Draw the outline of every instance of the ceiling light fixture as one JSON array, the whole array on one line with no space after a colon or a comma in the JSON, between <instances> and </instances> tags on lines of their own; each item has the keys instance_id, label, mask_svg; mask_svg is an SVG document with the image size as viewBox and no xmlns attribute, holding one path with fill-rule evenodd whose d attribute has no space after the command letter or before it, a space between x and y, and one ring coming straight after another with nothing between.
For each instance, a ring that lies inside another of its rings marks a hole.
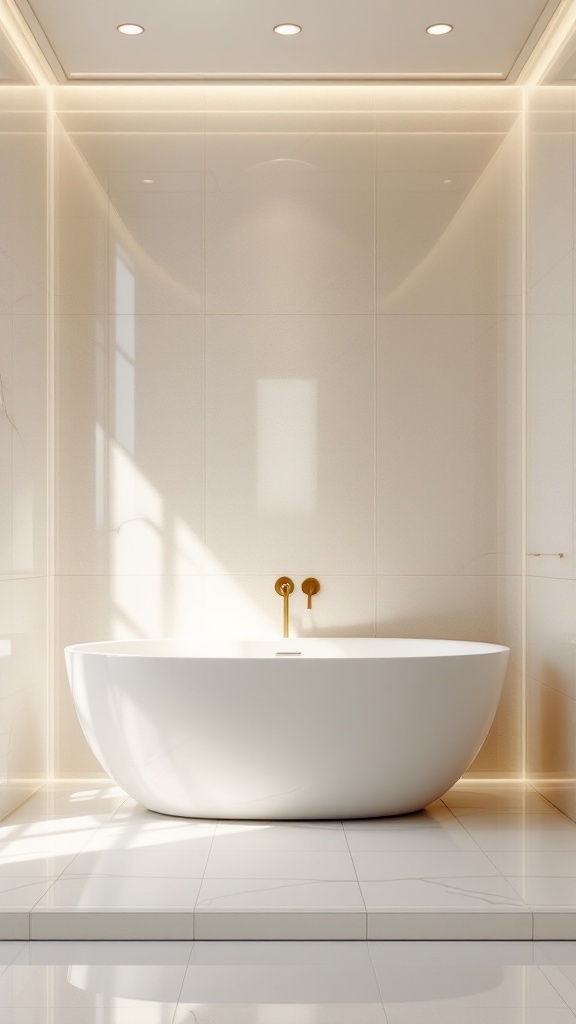
<instances>
[{"instance_id":1,"label":"ceiling light fixture","mask_svg":"<svg viewBox=\"0 0 576 1024\"><path fill-rule=\"evenodd\" d=\"M117 31L123 34L128 35L138 35L142 34L145 30L141 25L130 23L125 23L117 26Z\"/></svg>"},{"instance_id":2,"label":"ceiling light fixture","mask_svg":"<svg viewBox=\"0 0 576 1024\"><path fill-rule=\"evenodd\" d=\"M446 23L440 23L438 24L434 24L427 27L426 32L431 35L445 35L453 31L453 25Z\"/></svg>"},{"instance_id":3,"label":"ceiling light fixture","mask_svg":"<svg viewBox=\"0 0 576 1024\"><path fill-rule=\"evenodd\" d=\"M154 179L153 179L145 178L147 179L142 179L143 183L147 184L151 184L154 183Z\"/></svg>"},{"instance_id":4,"label":"ceiling light fixture","mask_svg":"<svg viewBox=\"0 0 576 1024\"><path fill-rule=\"evenodd\" d=\"M294 24L279 24L274 27L273 31L279 35L288 36L299 34L302 30L301 26Z\"/></svg>"}]
</instances>

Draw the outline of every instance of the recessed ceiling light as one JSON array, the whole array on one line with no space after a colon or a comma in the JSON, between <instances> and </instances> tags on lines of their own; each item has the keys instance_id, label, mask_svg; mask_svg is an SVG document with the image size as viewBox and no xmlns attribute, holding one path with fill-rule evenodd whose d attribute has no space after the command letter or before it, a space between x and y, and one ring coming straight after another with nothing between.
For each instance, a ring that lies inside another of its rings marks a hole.
<instances>
[{"instance_id":1,"label":"recessed ceiling light","mask_svg":"<svg viewBox=\"0 0 576 1024\"><path fill-rule=\"evenodd\" d=\"M301 26L294 24L279 24L274 27L274 32L281 35L287 36L299 34L302 30Z\"/></svg>"},{"instance_id":2,"label":"recessed ceiling light","mask_svg":"<svg viewBox=\"0 0 576 1024\"><path fill-rule=\"evenodd\" d=\"M451 24L443 23L429 25L426 30L428 34L435 35L444 35L449 33L453 31L453 27Z\"/></svg>"},{"instance_id":3,"label":"recessed ceiling light","mask_svg":"<svg viewBox=\"0 0 576 1024\"><path fill-rule=\"evenodd\" d=\"M148 178L141 180L146 184L150 184L154 183L154 179L149 179Z\"/></svg>"},{"instance_id":4,"label":"recessed ceiling light","mask_svg":"<svg viewBox=\"0 0 576 1024\"><path fill-rule=\"evenodd\" d=\"M130 23L125 23L117 26L117 30L121 33L127 35L138 35L142 34L145 30L141 25Z\"/></svg>"}]
</instances>

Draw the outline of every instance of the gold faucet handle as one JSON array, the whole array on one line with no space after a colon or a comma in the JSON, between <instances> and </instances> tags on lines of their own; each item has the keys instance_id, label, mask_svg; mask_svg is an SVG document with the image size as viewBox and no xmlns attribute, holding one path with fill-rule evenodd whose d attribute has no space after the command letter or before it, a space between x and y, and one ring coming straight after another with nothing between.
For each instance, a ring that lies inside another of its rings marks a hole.
<instances>
[{"instance_id":1,"label":"gold faucet handle","mask_svg":"<svg viewBox=\"0 0 576 1024\"><path fill-rule=\"evenodd\" d=\"M294 588L294 583L290 578L286 577L281 577L276 580L275 585L275 590L278 595L283 596L289 595L293 592Z\"/></svg>"},{"instance_id":2,"label":"gold faucet handle","mask_svg":"<svg viewBox=\"0 0 576 1024\"><path fill-rule=\"evenodd\" d=\"M310 577L303 581L302 586L302 591L308 596L307 607L310 611L312 607L312 597L320 591L320 583L316 578Z\"/></svg>"}]
</instances>

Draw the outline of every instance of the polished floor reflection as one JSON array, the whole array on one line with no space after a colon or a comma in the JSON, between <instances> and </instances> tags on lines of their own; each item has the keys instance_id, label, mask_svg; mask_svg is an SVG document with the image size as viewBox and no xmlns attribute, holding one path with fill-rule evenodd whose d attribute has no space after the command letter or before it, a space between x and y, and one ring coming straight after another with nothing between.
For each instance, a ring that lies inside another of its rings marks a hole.
<instances>
[{"instance_id":1,"label":"polished floor reflection","mask_svg":"<svg viewBox=\"0 0 576 1024\"><path fill-rule=\"evenodd\" d=\"M576 942L376 942L0 942L0 1019L7 1024L187 1024L386 1024L567 1024L576 1020Z\"/></svg>"},{"instance_id":2,"label":"polished floor reflection","mask_svg":"<svg viewBox=\"0 0 576 1024\"><path fill-rule=\"evenodd\" d=\"M404 817L346 821L292 822L221 821L175 818L148 812L110 782L63 784L41 791L0 823L0 939L9 940L429 940L576 940L576 825L533 789L521 783L464 781L422 812Z\"/></svg>"}]
</instances>

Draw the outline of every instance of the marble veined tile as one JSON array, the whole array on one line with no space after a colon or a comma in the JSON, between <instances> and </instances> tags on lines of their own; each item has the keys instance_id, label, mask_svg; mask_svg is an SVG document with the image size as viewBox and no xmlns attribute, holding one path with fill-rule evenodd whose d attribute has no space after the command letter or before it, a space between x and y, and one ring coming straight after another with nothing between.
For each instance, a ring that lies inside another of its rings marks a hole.
<instances>
[{"instance_id":1,"label":"marble veined tile","mask_svg":"<svg viewBox=\"0 0 576 1024\"><path fill-rule=\"evenodd\" d=\"M189 910L194 908L200 885L200 879L164 877L96 876L62 876L34 907L34 913L61 911L79 912L89 910L125 911L142 910L160 911L165 910Z\"/></svg>"},{"instance_id":2,"label":"marble veined tile","mask_svg":"<svg viewBox=\"0 0 576 1024\"><path fill-rule=\"evenodd\" d=\"M182 819L174 819L166 818L166 820L143 820L117 823L113 819L93 833L83 848L83 852L133 850L138 849L145 850L172 851L186 849L192 851L203 846L206 841L210 842L215 831L216 823L198 823Z\"/></svg>"},{"instance_id":3,"label":"marble veined tile","mask_svg":"<svg viewBox=\"0 0 576 1024\"><path fill-rule=\"evenodd\" d=\"M571 877L529 876L508 876L508 880L528 906L533 908L554 907L560 910L576 911L576 874Z\"/></svg>"},{"instance_id":4,"label":"marble veined tile","mask_svg":"<svg viewBox=\"0 0 576 1024\"><path fill-rule=\"evenodd\" d=\"M8 911L30 911L34 906L49 890L54 880L46 877L22 876L14 876L7 878L0 878L0 913Z\"/></svg>"},{"instance_id":5,"label":"marble veined tile","mask_svg":"<svg viewBox=\"0 0 576 1024\"><path fill-rule=\"evenodd\" d=\"M470 830L470 834L475 840L480 848L491 854L496 851L503 852L576 852L576 829L560 829L529 828L513 830L479 829Z\"/></svg>"},{"instance_id":6,"label":"marble veined tile","mask_svg":"<svg viewBox=\"0 0 576 1024\"><path fill-rule=\"evenodd\" d=\"M557 814L556 808L535 791L520 783L507 785L499 783L473 782L464 781L458 784L441 798L457 817L465 813L486 810L491 813L504 812L544 813Z\"/></svg>"},{"instance_id":7,"label":"marble veined tile","mask_svg":"<svg viewBox=\"0 0 576 1024\"><path fill-rule=\"evenodd\" d=\"M67 863L77 854L96 833L94 825L88 828L71 828L57 821L53 822L48 820L35 823L31 822L21 826L0 826L0 863L18 862L43 865L46 861L59 862L61 858ZM43 874L43 867L38 870L37 874ZM23 874L27 873L27 867Z\"/></svg>"},{"instance_id":8,"label":"marble veined tile","mask_svg":"<svg viewBox=\"0 0 576 1024\"><path fill-rule=\"evenodd\" d=\"M329 823L331 827L319 827L313 823L284 824L276 823L220 822L217 826L212 846L212 853L242 853L247 851L283 853L301 852L320 853L329 852L348 853L348 847L342 823Z\"/></svg>"},{"instance_id":9,"label":"marble veined tile","mask_svg":"<svg viewBox=\"0 0 576 1024\"><path fill-rule=\"evenodd\" d=\"M523 875L553 878L568 877L576 875L576 858L575 847L571 850L565 851L546 850L530 851L521 849L504 851L494 851L489 854L490 858L502 873L507 876L519 876Z\"/></svg>"},{"instance_id":10,"label":"marble veined tile","mask_svg":"<svg viewBox=\"0 0 576 1024\"><path fill-rule=\"evenodd\" d=\"M274 1024L327 1024L348 1024L352 1021L356 1024L388 1024L384 1008L380 1002L371 1004L335 1003L318 1004L314 1003L298 1004L260 1003L246 1004L233 1003L222 1005L192 1003L178 1006L173 1024L244 1024L260 1024L264 1021Z\"/></svg>"},{"instance_id":11,"label":"marble veined tile","mask_svg":"<svg viewBox=\"0 0 576 1024\"><path fill-rule=\"evenodd\" d=\"M0 1007L40 1009L91 1008L95 1016L91 1020L109 1023L115 1017L107 1015L109 1006L114 1012L124 1009L136 1010L140 1004L144 1010L152 1004L157 1015L155 1024L159 1024L168 1012L168 1004L172 1004L172 1013L175 1008L186 970L186 965L142 965L124 964L120 956L120 962L107 965L81 964L74 962L62 965L12 965L0 978ZM59 1011L56 1020L59 1024L61 1018Z\"/></svg>"},{"instance_id":12,"label":"marble veined tile","mask_svg":"<svg viewBox=\"0 0 576 1024\"><path fill-rule=\"evenodd\" d=\"M16 960L18 956L25 952L28 947L28 943L21 941L0 941L0 975L4 972L8 966Z\"/></svg>"},{"instance_id":13,"label":"marble veined tile","mask_svg":"<svg viewBox=\"0 0 576 1024\"><path fill-rule=\"evenodd\" d=\"M481 876L498 875L498 870L487 856L480 852L452 851L425 851L381 852L353 852L353 858L359 881L373 880L446 877L455 878L459 876Z\"/></svg>"},{"instance_id":14,"label":"marble veined tile","mask_svg":"<svg viewBox=\"0 0 576 1024\"><path fill-rule=\"evenodd\" d=\"M150 966L154 967L187 965L193 948L192 941L150 941L144 942L132 941L31 941L33 942L12 944L20 946L15 959L15 965L59 965L82 964L114 967L121 965ZM2 955L2 945L12 945L8 943L0 943L0 959Z\"/></svg>"},{"instance_id":15,"label":"marble veined tile","mask_svg":"<svg viewBox=\"0 0 576 1024\"><path fill-rule=\"evenodd\" d=\"M230 852L217 851L211 852L205 871L205 879L251 878L253 879L284 878L288 880L301 879L313 880L356 881L356 875L351 857L348 851L342 852L295 851L287 853L256 850L246 850Z\"/></svg>"},{"instance_id":16,"label":"marble veined tile","mask_svg":"<svg viewBox=\"0 0 576 1024\"><path fill-rule=\"evenodd\" d=\"M435 1002L406 1003L401 1005L385 1005L387 1024L573 1024L576 1019L568 1008L554 1007L467 1007L455 1006L452 1001L439 1001Z\"/></svg>"},{"instance_id":17,"label":"marble veined tile","mask_svg":"<svg viewBox=\"0 0 576 1024\"><path fill-rule=\"evenodd\" d=\"M267 910L288 911L310 910L339 911L353 911L365 909L359 885L354 881L327 881L281 878L227 878L210 879L205 876L200 889L197 906L198 911L244 910L259 911Z\"/></svg>"},{"instance_id":18,"label":"marble veined tile","mask_svg":"<svg viewBox=\"0 0 576 1024\"><path fill-rule=\"evenodd\" d=\"M87 783L82 785L62 783L44 787L19 806L1 825L19 824L29 821L37 822L43 819L60 820L94 818L97 823L109 817L119 809L127 798L123 790L114 784L104 782L95 784Z\"/></svg>"},{"instance_id":19,"label":"marble veined tile","mask_svg":"<svg viewBox=\"0 0 576 1024\"><path fill-rule=\"evenodd\" d=\"M490 811L487 807L484 811L464 810L458 810L458 822L473 834L475 830L497 830L518 831L536 829L576 831L576 824L562 813L535 813Z\"/></svg>"},{"instance_id":20,"label":"marble veined tile","mask_svg":"<svg viewBox=\"0 0 576 1024\"><path fill-rule=\"evenodd\" d=\"M365 942L282 942L270 943L246 942L195 943L186 974L181 996L183 1002L207 1003L328 1004L346 1003L354 1004L379 1002L380 996L369 949Z\"/></svg>"},{"instance_id":21,"label":"marble veined tile","mask_svg":"<svg viewBox=\"0 0 576 1024\"><path fill-rule=\"evenodd\" d=\"M368 910L415 909L479 909L486 911L507 908L522 910L524 906L520 894L506 879L499 875L474 877L402 878L373 881L361 881L360 886Z\"/></svg>"},{"instance_id":22,"label":"marble veined tile","mask_svg":"<svg viewBox=\"0 0 576 1024\"><path fill-rule=\"evenodd\" d=\"M0 879L6 879L22 877L40 877L57 878L73 859L74 853L64 854L59 856L43 855L42 851L38 845L34 851L16 853L11 843L0 845Z\"/></svg>"},{"instance_id":23,"label":"marble veined tile","mask_svg":"<svg viewBox=\"0 0 576 1024\"><path fill-rule=\"evenodd\" d=\"M496 957L491 964L471 961L467 963L409 963L389 965L375 957L374 964L382 999L385 1005L423 1003L431 1010L434 1005L444 1005L449 1000L452 1005L462 1010L473 1007L508 1008L514 1007L561 1008L566 1005L554 987L544 975L538 966L497 962Z\"/></svg>"},{"instance_id":24,"label":"marble veined tile","mask_svg":"<svg viewBox=\"0 0 576 1024\"><path fill-rule=\"evenodd\" d=\"M106 850L99 852L83 852L77 855L64 871L64 877L75 876L113 876L125 878L201 878L207 862L211 839L204 838L196 841L194 845L179 849L177 845L173 848L161 848L118 850ZM0 875L3 870L0 861Z\"/></svg>"},{"instance_id":25,"label":"marble veined tile","mask_svg":"<svg viewBox=\"0 0 576 1024\"><path fill-rule=\"evenodd\" d=\"M344 830L370 830L374 829L399 830L430 828L460 828L461 824L456 816L440 799L430 804L421 811L406 815L378 818L348 820L344 822Z\"/></svg>"},{"instance_id":26,"label":"marble veined tile","mask_svg":"<svg viewBox=\"0 0 576 1024\"><path fill-rule=\"evenodd\" d=\"M494 965L501 967L511 965L531 965L535 960L535 944L530 941L469 941L465 942L455 941L414 941L409 943L397 941L380 942L376 941L368 943L374 968L403 967L413 968L454 967L459 965L480 967ZM544 942L541 946L553 945Z\"/></svg>"},{"instance_id":27,"label":"marble veined tile","mask_svg":"<svg viewBox=\"0 0 576 1024\"><path fill-rule=\"evenodd\" d=\"M464 828L458 829L435 830L430 828L398 830L391 830L386 828L369 830L353 829L348 830L345 825L347 841L353 856L357 853L430 852L479 852L479 846Z\"/></svg>"}]
</instances>

